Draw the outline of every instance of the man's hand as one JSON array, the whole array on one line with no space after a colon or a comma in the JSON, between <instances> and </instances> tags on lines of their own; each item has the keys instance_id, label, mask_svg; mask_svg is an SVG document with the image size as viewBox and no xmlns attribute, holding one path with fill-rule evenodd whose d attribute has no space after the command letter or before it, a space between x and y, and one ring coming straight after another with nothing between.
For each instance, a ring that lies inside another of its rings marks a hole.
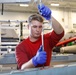
<instances>
[{"instance_id":1,"label":"man's hand","mask_svg":"<svg viewBox=\"0 0 76 75\"><path fill-rule=\"evenodd\" d=\"M40 14L47 20L50 20L51 18L51 13L52 13L50 9L46 6L43 4L39 5L38 4L38 9Z\"/></svg>"},{"instance_id":2,"label":"man's hand","mask_svg":"<svg viewBox=\"0 0 76 75\"><path fill-rule=\"evenodd\" d=\"M36 57L35 55L32 59L32 61L35 67L36 66L39 64L44 64L46 62L47 56L45 51L43 51L43 46L40 46L40 47L36 55Z\"/></svg>"}]
</instances>

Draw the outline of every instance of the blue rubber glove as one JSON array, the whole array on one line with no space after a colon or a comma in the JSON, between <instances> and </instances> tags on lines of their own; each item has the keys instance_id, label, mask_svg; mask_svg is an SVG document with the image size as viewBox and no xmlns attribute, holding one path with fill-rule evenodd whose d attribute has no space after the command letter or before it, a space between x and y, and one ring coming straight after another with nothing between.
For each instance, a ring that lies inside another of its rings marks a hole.
<instances>
[{"instance_id":1,"label":"blue rubber glove","mask_svg":"<svg viewBox=\"0 0 76 75\"><path fill-rule=\"evenodd\" d=\"M51 18L51 13L52 13L50 9L46 6L43 4L39 5L38 4L38 9L40 13L46 20L50 20Z\"/></svg>"},{"instance_id":2,"label":"blue rubber glove","mask_svg":"<svg viewBox=\"0 0 76 75\"><path fill-rule=\"evenodd\" d=\"M46 62L47 56L45 51L43 51L43 46L40 46L40 47L36 55L36 57L35 55L32 59L32 61L35 67L36 66L39 64L44 64Z\"/></svg>"}]
</instances>

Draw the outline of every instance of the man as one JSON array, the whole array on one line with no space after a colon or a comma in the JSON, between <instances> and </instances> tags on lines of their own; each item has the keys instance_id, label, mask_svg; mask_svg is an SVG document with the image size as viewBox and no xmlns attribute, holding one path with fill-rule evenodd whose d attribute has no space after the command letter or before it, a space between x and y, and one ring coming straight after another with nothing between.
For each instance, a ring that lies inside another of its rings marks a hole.
<instances>
[{"instance_id":1,"label":"man","mask_svg":"<svg viewBox=\"0 0 76 75\"><path fill-rule=\"evenodd\" d=\"M51 57L52 53L52 49L59 41L63 36L64 35L64 31L61 25L53 18L52 19L52 23L53 31L49 33L45 34L44 35L44 51L43 49L41 35L43 22L43 18L39 15L37 14L33 14L35 15L31 15L28 20L29 24L28 26L29 30L30 34L29 32L29 37L21 42L18 46L17 44L16 51L16 58L18 66L18 69L23 69L21 70L29 68L40 67L44 65L45 66L49 66L50 64ZM42 4L43 5L39 5L38 8L38 9L40 13L44 18L50 22L51 18L51 10L46 6Z\"/></svg>"}]
</instances>

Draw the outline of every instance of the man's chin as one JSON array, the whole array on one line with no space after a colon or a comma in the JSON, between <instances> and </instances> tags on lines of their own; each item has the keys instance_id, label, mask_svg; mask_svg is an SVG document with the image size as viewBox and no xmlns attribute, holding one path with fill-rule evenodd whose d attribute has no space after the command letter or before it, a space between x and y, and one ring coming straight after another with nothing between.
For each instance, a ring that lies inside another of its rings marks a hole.
<instances>
[{"instance_id":1,"label":"man's chin","mask_svg":"<svg viewBox=\"0 0 76 75\"><path fill-rule=\"evenodd\" d=\"M35 37L37 40L40 36L41 35L37 36L39 35L35 36Z\"/></svg>"}]
</instances>

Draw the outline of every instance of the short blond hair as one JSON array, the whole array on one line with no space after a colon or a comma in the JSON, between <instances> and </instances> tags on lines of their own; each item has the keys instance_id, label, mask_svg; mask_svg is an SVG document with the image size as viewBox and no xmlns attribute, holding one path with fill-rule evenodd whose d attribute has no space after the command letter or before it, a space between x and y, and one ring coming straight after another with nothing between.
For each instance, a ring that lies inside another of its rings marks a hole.
<instances>
[{"instance_id":1,"label":"short blond hair","mask_svg":"<svg viewBox=\"0 0 76 75\"><path fill-rule=\"evenodd\" d=\"M43 19L41 15L37 14L32 14L34 15L29 16L28 21L30 24L32 20L36 20L43 23Z\"/></svg>"}]
</instances>

